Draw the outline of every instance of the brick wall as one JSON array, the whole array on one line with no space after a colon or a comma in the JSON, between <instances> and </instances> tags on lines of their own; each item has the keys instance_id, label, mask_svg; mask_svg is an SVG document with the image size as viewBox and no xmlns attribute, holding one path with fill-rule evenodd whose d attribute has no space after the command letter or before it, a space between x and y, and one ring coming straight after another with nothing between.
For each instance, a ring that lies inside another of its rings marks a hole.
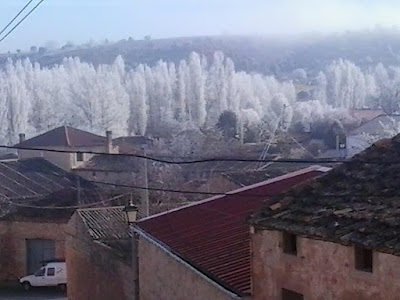
<instances>
[{"instance_id":1,"label":"brick wall","mask_svg":"<svg viewBox=\"0 0 400 300\"><path fill-rule=\"evenodd\" d=\"M66 249L68 294L68 300L127 300L134 299L134 281L130 258L125 258L119 257L113 250L90 239L76 213L68 224Z\"/></svg>"},{"instance_id":2,"label":"brick wall","mask_svg":"<svg viewBox=\"0 0 400 300\"><path fill-rule=\"evenodd\" d=\"M140 300L203 300L207 299L214 300L224 300L233 299L189 268L169 255L161 249L141 237L140 236L138 245L139 251L139 262Z\"/></svg>"},{"instance_id":3,"label":"brick wall","mask_svg":"<svg viewBox=\"0 0 400 300\"><path fill-rule=\"evenodd\" d=\"M304 299L309 300L321 299L328 300L375 300L379 299L392 300L399 300L400 286L396 283L400 278L400 257L374 251L373 262L373 273L355 270L354 248L334 243L304 238L298 238L298 256L282 253L282 234L276 231L262 230L252 235L253 263L252 261L253 291L254 299L281 300L281 288L288 289L304 295Z\"/></svg>"},{"instance_id":4,"label":"brick wall","mask_svg":"<svg viewBox=\"0 0 400 300\"><path fill-rule=\"evenodd\" d=\"M57 258L64 258L65 228L66 224L48 223L18 222L7 222L1 221L0 226L0 281L8 281L17 280L21 277L27 275L27 264L26 241L28 239L48 239L55 240L56 249L55 250Z\"/></svg>"}]
</instances>

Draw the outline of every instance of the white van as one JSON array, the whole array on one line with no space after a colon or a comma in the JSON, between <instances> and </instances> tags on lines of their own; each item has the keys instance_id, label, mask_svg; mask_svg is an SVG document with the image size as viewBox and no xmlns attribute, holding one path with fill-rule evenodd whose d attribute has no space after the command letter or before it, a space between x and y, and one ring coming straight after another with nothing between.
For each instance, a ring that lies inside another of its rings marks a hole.
<instances>
[{"instance_id":1,"label":"white van","mask_svg":"<svg viewBox=\"0 0 400 300\"><path fill-rule=\"evenodd\" d=\"M29 275L21 278L19 281L23 286L27 292L31 287L35 287L58 286L61 290L66 290L67 281L67 277L66 262L49 262L37 271L32 275Z\"/></svg>"}]
</instances>

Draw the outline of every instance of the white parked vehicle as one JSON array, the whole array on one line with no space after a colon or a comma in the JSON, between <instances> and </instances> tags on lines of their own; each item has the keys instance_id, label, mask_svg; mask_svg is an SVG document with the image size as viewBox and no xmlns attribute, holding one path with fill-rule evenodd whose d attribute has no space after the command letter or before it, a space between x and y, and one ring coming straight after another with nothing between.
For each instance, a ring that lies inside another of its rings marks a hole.
<instances>
[{"instance_id":1,"label":"white parked vehicle","mask_svg":"<svg viewBox=\"0 0 400 300\"><path fill-rule=\"evenodd\" d=\"M43 287L58 286L61 290L66 290L67 281L67 277L66 262L49 262L44 266L42 267L32 275L29 275L21 278L19 281L23 286L27 292L31 287Z\"/></svg>"}]
</instances>

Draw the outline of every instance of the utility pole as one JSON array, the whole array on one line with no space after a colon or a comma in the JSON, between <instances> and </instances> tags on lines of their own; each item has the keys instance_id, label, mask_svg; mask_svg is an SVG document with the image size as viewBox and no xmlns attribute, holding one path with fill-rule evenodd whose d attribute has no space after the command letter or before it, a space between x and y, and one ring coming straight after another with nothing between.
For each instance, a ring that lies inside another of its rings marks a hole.
<instances>
[{"instance_id":1,"label":"utility pole","mask_svg":"<svg viewBox=\"0 0 400 300\"><path fill-rule=\"evenodd\" d=\"M243 146L244 142L244 128L243 121L242 117L240 117L239 122L240 126L239 124L240 132L240 141Z\"/></svg>"},{"instance_id":2,"label":"utility pole","mask_svg":"<svg viewBox=\"0 0 400 300\"><path fill-rule=\"evenodd\" d=\"M80 177L78 176L76 177L77 181L77 204L79 205L83 204L81 202L81 186Z\"/></svg>"},{"instance_id":3,"label":"utility pole","mask_svg":"<svg viewBox=\"0 0 400 300\"><path fill-rule=\"evenodd\" d=\"M148 178L147 163L147 159L143 158L142 176L144 184L144 189L142 190L141 197L141 218L149 216L149 203L148 184ZM146 156L146 146L143 146L143 156Z\"/></svg>"}]
</instances>

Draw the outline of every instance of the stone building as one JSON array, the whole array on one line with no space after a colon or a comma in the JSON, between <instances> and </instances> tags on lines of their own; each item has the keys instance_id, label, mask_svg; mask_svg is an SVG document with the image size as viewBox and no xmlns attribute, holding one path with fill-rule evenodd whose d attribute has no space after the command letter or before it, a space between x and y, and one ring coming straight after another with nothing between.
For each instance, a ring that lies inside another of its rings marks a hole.
<instances>
[{"instance_id":1,"label":"stone building","mask_svg":"<svg viewBox=\"0 0 400 300\"><path fill-rule=\"evenodd\" d=\"M250 237L249 225L245 222L249 214L261 208L264 203L274 204L273 196L277 195L295 185L325 173L329 168L314 166L309 168L298 171L230 192L224 196L218 196L160 214L146 218L136 223L134 229L138 237L139 283L140 299L152 300L187 299L195 300L212 299L247 299L252 293Z\"/></svg>"},{"instance_id":2,"label":"stone building","mask_svg":"<svg viewBox=\"0 0 400 300\"><path fill-rule=\"evenodd\" d=\"M392 139L380 141L352 159L306 185L291 190L277 197L278 202L272 205L267 204L251 218L252 230L252 263L253 299L288 300L311 300L318 299L367 300L379 299L392 300L399 299L400 287L398 283L400 276L400 197L399 193L400 167L399 163L400 151L400 135Z\"/></svg>"},{"instance_id":3,"label":"stone building","mask_svg":"<svg viewBox=\"0 0 400 300\"><path fill-rule=\"evenodd\" d=\"M39 267L42 260L58 258L64 258L64 232L67 221L72 214L71 210L56 210L35 208L34 207L76 205L80 201L92 201L87 198L90 192L95 189L93 185L55 166L41 158L34 158L21 161L14 161L0 162L0 277L0 281L16 280L20 277L33 272ZM79 193L76 189L79 180L82 189Z\"/></svg>"},{"instance_id":4,"label":"stone building","mask_svg":"<svg viewBox=\"0 0 400 300\"><path fill-rule=\"evenodd\" d=\"M66 252L68 275L68 299L73 300L95 299L98 300L110 300L114 299L123 300L134 299L134 281L132 265L132 252L130 231L124 215L123 206L117 206L117 207L82 209L77 210L71 219L68 225Z\"/></svg>"}]
</instances>

